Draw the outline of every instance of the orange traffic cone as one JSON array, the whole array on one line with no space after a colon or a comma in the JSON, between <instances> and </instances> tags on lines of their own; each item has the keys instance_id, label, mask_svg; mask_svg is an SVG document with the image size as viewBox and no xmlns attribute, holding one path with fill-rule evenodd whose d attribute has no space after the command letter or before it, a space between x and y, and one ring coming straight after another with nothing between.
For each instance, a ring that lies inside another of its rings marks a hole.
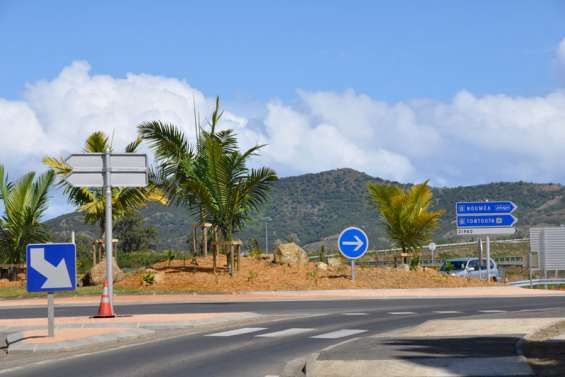
<instances>
[{"instance_id":1,"label":"orange traffic cone","mask_svg":"<svg viewBox=\"0 0 565 377\"><path fill-rule=\"evenodd\" d=\"M104 281L104 286L99 308L97 314L92 318L111 318L115 317L115 316L112 305L110 302L109 298L108 287L107 281Z\"/></svg>"}]
</instances>

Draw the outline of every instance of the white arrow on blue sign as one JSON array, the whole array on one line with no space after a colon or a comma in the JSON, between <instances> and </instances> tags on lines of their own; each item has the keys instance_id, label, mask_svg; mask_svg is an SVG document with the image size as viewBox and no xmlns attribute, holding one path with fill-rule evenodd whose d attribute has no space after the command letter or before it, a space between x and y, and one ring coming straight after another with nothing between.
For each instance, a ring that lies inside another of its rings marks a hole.
<instances>
[{"instance_id":1,"label":"white arrow on blue sign","mask_svg":"<svg viewBox=\"0 0 565 377\"><path fill-rule=\"evenodd\" d=\"M359 228L355 227L348 227L341 232L338 238L338 247L341 254L345 257L352 260L358 259L364 255L368 249L369 241L367 236L363 230Z\"/></svg>"},{"instance_id":2,"label":"white arrow on blue sign","mask_svg":"<svg viewBox=\"0 0 565 377\"><path fill-rule=\"evenodd\" d=\"M509 201L499 201L495 202L456 202L456 215L470 215L493 214L509 214L515 211L517 207L513 202Z\"/></svg>"},{"instance_id":3,"label":"white arrow on blue sign","mask_svg":"<svg viewBox=\"0 0 565 377\"><path fill-rule=\"evenodd\" d=\"M64 243L60 244L31 244L27 246L27 292L47 292L75 290L76 286L76 248L74 244L70 243Z\"/></svg>"},{"instance_id":4,"label":"white arrow on blue sign","mask_svg":"<svg viewBox=\"0 0 565 377\"><path fill-rule=\"evenodd\" d=\"M457 226L461 228L490 227L511 227L517 222L517 218L509 214L503 215L469 215L457 216Z\"/></svg>"}]
</instances>

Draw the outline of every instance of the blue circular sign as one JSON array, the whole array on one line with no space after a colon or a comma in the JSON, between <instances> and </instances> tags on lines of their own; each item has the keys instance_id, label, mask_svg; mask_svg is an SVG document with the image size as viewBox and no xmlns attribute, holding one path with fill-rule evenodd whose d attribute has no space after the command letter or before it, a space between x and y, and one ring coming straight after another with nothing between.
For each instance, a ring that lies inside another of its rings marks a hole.
<instances>
[{"instance_id":1,"label":"blue circular sign","mask_svg":"<svg viewBox=\"0 0 565 377\"><path fill-rule=\"evenodd\" d=\"M348 227L341 232L338 239L338 247L341 254L345 257L349 259L357 259L361 257L365 254L368 249L369 242L367 236L363 230L359 228L355 227Z\"/></svg>"}]
</instances>

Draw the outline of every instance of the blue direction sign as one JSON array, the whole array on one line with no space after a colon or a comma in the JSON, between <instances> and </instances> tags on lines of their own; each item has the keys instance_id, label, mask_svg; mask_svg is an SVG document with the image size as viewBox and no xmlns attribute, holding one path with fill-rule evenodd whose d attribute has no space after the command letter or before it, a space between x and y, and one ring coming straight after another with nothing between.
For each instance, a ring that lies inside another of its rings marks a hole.
<instances>
[{"instance_id":1,"label":"blue direction sign","mask_svg":"<svg viewBox=\"0 0 565 377\"><path fill-rule=\"evenodd\" d=\"M511 227L518 221L514 216L509 214L503 215L469 215L457 216L457 226L461 228L470 228L481 227Z\"/></svg>"},{"instance_id":2,"label":"blue direction sign","mask_svg":"<svg viewBox=\"0 0 565 377\"><path fill-rule=\"evenodd\" d=\"M361 257L365 254L368 249L369 241L367 236L364 231L359 228L355 227L348 227L341 232L338 239L338 247L341 254L345 257L352 260L357 259Z\"/></svg>"},{"instance_id":3,"label":"blue direction sign","mask_svg":"<svg viewBox=\"0 0 565 377\"><path fill-rule=\"evenodd\" d=\"M470 215L493 214L509 214L513 212L517 207L513 202L509 201L499 201L495 202L460 202L456 203L456 215Z\"/></svg>"},{"instance_id":4,"label":"blue direction sign","mask_svg":"<svg viewBox=\"0 0 565 377\"><path fill-rule=\"evenodd\" d=\"M76 286L76 248L74 244L70 243L62 244L31 244L27 246L27 292L51 292L58 291L75 290Z\"/></svg>"}]
</instances>

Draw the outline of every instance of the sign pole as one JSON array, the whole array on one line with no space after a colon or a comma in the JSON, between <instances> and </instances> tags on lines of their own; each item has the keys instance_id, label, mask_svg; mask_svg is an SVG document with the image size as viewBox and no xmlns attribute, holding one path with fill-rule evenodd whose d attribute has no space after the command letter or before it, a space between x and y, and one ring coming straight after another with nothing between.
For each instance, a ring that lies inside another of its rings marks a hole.
<instances>
[{"instance_id":1,"label":"sign pole","mask_svg":"<svg viewBox=\"0 0 565 377\"><path fill-rule=\"evenodd\" d=\"M104 179L105 201L105 238L106 260L106 271L108 287L108 297L110 306L113 307L113 293L112 254L112 210L112 201L111 178L111 172L110 153L108 149L104 154Z\"/></svg>"},{"instance_id":2,"label":"sign pole","mask_svg":"<svg viewBox=\"0 0 565 377\"><path fill-rule=\"evenodd\" d=\"M487 235L486 238L486 256L487 262L486 260L487 268L487 281L490 282L491 278L490 258L490 236Z\"/></svg>"},{"instance_id":3,"label":"sign pole","mask_svg":"<svg viewBox=\"0 0 565 377\"><path fill-rule=\"evenodd\" d=\"M48 298L48 337L54 337L54 293L49 291L47 296Z\"/></svg>"},{"instance_id":4,"label":"sign pole","mask_svg":"<svg viewBox=\"0 0 565 377\"><path fill-rule=\"evenodd\" d=\"M351 262L351 275L352 281L355 281L355 260L352 259Z\"/></svg>"}]
</instances>

